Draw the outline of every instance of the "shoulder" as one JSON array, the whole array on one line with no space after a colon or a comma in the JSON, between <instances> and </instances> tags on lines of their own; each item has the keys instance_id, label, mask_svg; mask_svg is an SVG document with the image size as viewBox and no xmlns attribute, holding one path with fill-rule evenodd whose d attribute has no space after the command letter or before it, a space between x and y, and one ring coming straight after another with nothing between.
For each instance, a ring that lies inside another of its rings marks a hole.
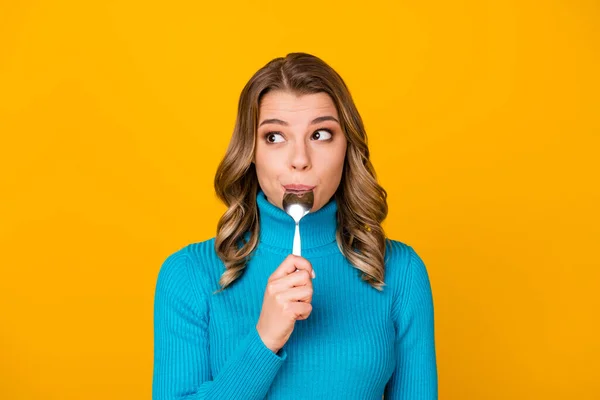
<instances>
[{"instance_id":1,"label":"shoulder","mask_svg":"<svg viewBox=\"0 0 600 400\"><path fill-rule=\"evenodd\" d=\"M422 260L413 247L406 243L388 238L386 238L385 262L386 272L396 275L404 275L410 273L411 264L417 261L423 262Z\"/></svg>"},{"instance_id":2,"label":"shoulder","mask_svg":"<svg viewBox=\"0 0 600 400\"><path fill-rule=\"evenodd\" d=\"M393 263L397 263L408 260L411 251L413 251L411 246L404 242L396 240L389 238L385 238L386 246L386 252L385 259L386 263L390 262Z\"/></svg>"},{"instance_id":3,"label":"shoulder","mask_svg":"<svg viewBox=\"0 0 600 400\"><path fill-rule=\"evenodd\" d=\"M400 241L386 238L385 271L385 277L386 285L390 286L393 292L395 297L401 301L408 298L411 294L411 288L416 284L422 287L430 287L429 277L426 265L422 258L412 246Z\"/></svg>"},{"instance_id":4,"label":"shoulder","mask_svg":"<svg viewBox=\"0 0 600 400\"><path fill-rule=\"evenodd\" d=\"M172 252L166 256L159 270L157 279L159 284L161 282L168 283L172 286L192 285L194 291L205 292L209 289L211 278L215 273L220 271L219 263L223 267L222 261L217 257L214 247L215 237L203 241L190 243Z\"/></svg>"}]
</instances>

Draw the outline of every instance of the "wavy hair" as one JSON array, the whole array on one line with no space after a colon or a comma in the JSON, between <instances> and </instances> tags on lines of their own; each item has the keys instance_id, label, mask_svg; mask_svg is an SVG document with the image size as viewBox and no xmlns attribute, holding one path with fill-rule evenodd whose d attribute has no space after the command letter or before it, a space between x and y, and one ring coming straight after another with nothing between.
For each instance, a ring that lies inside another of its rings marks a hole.
<instances>
[{"instance_id":1,"label":"wavy hair","mask_svg":"<svg viewBox=\"0 0 600 400\"><path fill-rule=\"evenodd\" d=\"M224 263L226 268L219 281L221 288L213 293L221 292L243 274L248 260L258 244L260 226L256 198L259 187L255 166L252 162L255 149L260 100L268 92L274 90L286 90L298 95L325 92L330 96L340 116L340 125L348 141L341 181L335 195L338 206L336 239L339 249L353 267L363 272L361 278L379 291L383 291L384 279L385 233L381 225L388 213L387 192L378 184L375 171L370 161L365 128L348 88L340 75L320 58L306 53L297 52L273 59L255 73L243 88L239 98L236 122L232 136L225 154L217 169L214 180L214 187L217 195L228 207L218 222L215 243L216 253ZM250 233L248 242L245 237L246 232Z\"/></svg>"}]
</instances>

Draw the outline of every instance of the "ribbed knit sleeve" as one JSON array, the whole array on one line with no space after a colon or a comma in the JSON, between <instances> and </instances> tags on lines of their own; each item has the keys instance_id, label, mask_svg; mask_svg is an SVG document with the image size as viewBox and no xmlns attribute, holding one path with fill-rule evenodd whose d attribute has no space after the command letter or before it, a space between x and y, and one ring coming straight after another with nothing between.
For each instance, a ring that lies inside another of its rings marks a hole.
<instances>
[{"instance_id":1,"label":"ribbed knit sleeve","mask_svg":"<svg viewBox=\"0 0 600 400\"><path fill-rule=\"evenodd\" d=\"M271 351L262 341L255 327L249 331L229 357L217 376L212 376L210 366L208 333L209 309L206 291L192 281L190 268L195 265L185 248L170 255L164 262L158 274L155 292L154 307L154 358L152 392L152 400L190 399L264 399L276 375L287 356L285 349L281 349L277 355Z\"/></svg>"},{"instance_id":2,"label":"ribbed knit sleeve","mask_svg":"<svg viewBox=\"0 0 600 400\"><path fill-rule=\"evenodd\" d=\"M432 293L427 270L422 260L411 246L407 246L408 252L408 264L404 280L402 295L394 304L392 313L396 326L396 367L385 389L384 396L385 400L432 400L438 398L438 385L435 344L434 339L434 314Z\"/></svg>"}]
</instances>

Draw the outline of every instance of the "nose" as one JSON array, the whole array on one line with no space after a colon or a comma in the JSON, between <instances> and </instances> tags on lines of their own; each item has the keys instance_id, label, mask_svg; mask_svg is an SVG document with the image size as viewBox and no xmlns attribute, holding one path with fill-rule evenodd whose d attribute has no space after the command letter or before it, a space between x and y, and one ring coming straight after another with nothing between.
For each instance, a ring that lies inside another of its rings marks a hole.
<instances>
[{"instance_id":1,"label":"nose","mask_svg":"<svg viewBox=\"0 0 600 400\"><path fill-rule=\"evenodd\" d=\"M304 170L310 168L310 158L304 142L299 142L292 147L291 163L291 167L295 170Z\"/></svg>"}]
</instances>

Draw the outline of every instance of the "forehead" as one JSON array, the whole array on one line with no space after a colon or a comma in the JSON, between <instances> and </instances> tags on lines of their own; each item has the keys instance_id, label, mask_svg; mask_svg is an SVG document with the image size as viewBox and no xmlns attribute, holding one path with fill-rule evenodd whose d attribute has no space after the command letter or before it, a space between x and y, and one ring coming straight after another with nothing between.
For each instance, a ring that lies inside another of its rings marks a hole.
<instances>
[{"instance_id":1,"label":"forehead","mask_svg":"<svg viewBox=\"0 0 600 400\"><path fill-rule=\"evenodd\" d=\"M289 118L302 118L304 117L309 118L315 116L315 114L322 114L326 113L338 117L335 105L329 95L323 92L310 94L299 95L286 91L273 91L266 94L261 100L259 108L259 117L263 118L287 116Z\"/></svg>"}]
</instances>

